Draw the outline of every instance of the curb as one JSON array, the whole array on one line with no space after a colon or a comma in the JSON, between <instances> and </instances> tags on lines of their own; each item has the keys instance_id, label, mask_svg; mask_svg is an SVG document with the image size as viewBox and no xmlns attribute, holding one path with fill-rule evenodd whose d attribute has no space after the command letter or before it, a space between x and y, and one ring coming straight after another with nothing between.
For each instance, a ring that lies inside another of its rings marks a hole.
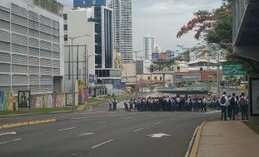
<instances>
[{"instance_id":1,"label":"curb","mask_svg":"<svg viewBox=\"0 0 259 157\"><path fill-rule=\"evenodd\" d=\"M201 125L196 128L193 135L188 147L188 149L185 155L185 157L197 157L199 149L200 142L201 140L201 136L203 129L207 122L205 120Z\"/></svg>"},{"instance_id":2,"label":"curb","mask_svg":"<svg viewBox=\"0 0 259 157\"><path fill-rule=\"evenodd\" d=\"M6 129L19 127L28 126L43 124L45 124L55 122L58 120L54 119L46 119L44 120L33 120L21 122L16 123L12 123L0 125L0 129Z\"/></svg>"},{"instance_id":3,"label":"curb","mask_svg":"<svg viewBox=\"0 0 259 157\"><path fill-rule=\"evenodd\" d=\"M1 118L5 118L20 117L32 116L37 115L52 115L64 113L70 113L74 112L69 110L67 111L56 111L45 113L40 113L42 112L36 113L31 112L33 113L26 113L16 114L4 115L0 115L0 120Z\"/></svg>"}]
</instances>

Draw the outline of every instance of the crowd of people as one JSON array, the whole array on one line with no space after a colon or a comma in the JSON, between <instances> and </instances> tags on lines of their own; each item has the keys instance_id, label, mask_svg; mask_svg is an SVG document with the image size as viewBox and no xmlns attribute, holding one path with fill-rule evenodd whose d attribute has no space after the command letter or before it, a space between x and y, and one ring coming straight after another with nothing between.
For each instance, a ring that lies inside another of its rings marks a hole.
<instances>
[{"instance_id":1,"label":"crowd of people","mask_svg":"<svg viewBox=\"0 0 259 157\"><path fill-rule=\"evenodd\" d=\"M227 94L225 91L221 97L220 96L219 102L221 109L221 119L224 120L235 120L241 117L242 120L248 120L248 99L243 92L240 96L238 96L234 93L231 95L227 95ZM241 116L240 114L241 112Z\"/></svg>"},{"instance_id":2,"label":"crowd of people","mask_svg":"<svg viewBox=\"0 0 259 157\"><path fill-rule=\"evenodd\" d=\"M217 109L217 110L221 109L221 120L233 120L237 119L248 120L248 99L243 92L239 97L234 93L231 95L227 95L225 91L221 97L201 96L194 96L182 97L178 95L174 97L170 96L156 97L139 97L132 99L129 101L124 102L124 107L125 111L129 112L136 111L142 112L149 111L181 111L202 112L207 112L207 108L213 109Z\"/></svg>"},{"instance_id":3,"label":"crowd of people","mask_svg":"<svg viewBox=\"0 0 259 157\"><path fill-rule=\"evenodd\" d=\"M124 107L126 111L142 111L140 112L147 111L196 111L207 112L207 108L209 107L213 108L217 108L217 100L215 97L214 99L205 97L206 96L200 97L202 96L196 96L182 97L178 95L179 96L173 97L168 96L160 97L139 97L135 99L132 99L128 102L124 102Z\"/></svg>"}]
</instances>

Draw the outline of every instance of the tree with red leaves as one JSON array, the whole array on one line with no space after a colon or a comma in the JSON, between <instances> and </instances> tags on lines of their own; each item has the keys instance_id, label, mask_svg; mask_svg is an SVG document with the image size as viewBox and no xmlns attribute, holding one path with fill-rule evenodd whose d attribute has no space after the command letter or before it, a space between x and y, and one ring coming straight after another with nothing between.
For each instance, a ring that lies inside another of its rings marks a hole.
<instances>
[{"instance_id":1,"label":"tree with red leaves","mask_svg":"<svg viewBox=\"0 0 259 157\"><path fill-rule=\"evenodd\" d=\"M223 0L223 3L221 7L213 11L198 11L194 13L194 17L184 25L182 27L178 33L177 34L177 38L180 38L185 34L192 30L196 31L194 38L198 40L198 38L199 40L204 32L205 38L203 39L209 43L217 43L221 45L223 47L229 47L230 44L231 46L232 34L232 1L234 0Z\"/></svg>"},{"instance_id":2,"label":"tree with red leaves","mask_svg":"<svg viewBox=\"0 0 259 157\"><path fill-rule=\"evenodd\" d=\"M208 11L199 11L195 13L194 12L194 17L188 22L186 23L188 24L183 25L179 32L177 34L177 38L181 38L183 35L196 28L198 28L194 31L196 31L196 33L194 37L197 39L199 39L201 35L201 33L208 29L212 27L215 22L215 18L214 14Z\"/></svg>"}]
</instances>

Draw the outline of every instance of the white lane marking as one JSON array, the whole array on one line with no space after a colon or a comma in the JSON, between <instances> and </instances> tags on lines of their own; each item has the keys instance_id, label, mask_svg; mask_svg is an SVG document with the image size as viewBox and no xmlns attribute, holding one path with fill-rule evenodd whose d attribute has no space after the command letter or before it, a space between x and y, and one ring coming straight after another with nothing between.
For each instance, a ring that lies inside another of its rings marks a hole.
<instances>
[{"instance_id":1,"label":"white lane marking","mask_svg":"<svg viewBox=\"0 0 259 157\"><path fill-rule=\"evenodd\" d=\"M96 134L92 132L85 132L87 133L83 133L79 134L79 137L88 136Z\"/></svg>"},{"instance_id":2,"label":"white lane marking","mask_svg":"<svg viewBox=\"0 0 259 157\"><path fill-rule=\"evenodd\" d=\"M212 114L222 112L217 110L215 111L206 112L203 114Z\"/></svg>"},{"instance_id":3,"label":"white lane marking","mask_svg":"<svg viewBox=\"0 0 259 157\"><path fill-rule=\"evenodd\" d=\"M100 122L97 123L100 124L102 125L108 123L104 121L100 121Z\"/></svg>"},{"instance_id":4,"label":"white lane marking","mask_svg":"<svg viewBox=\"0 0 259 157\"><path fill-rule=\"evenodd\" d=\"M77 128L75 127L72 127L68 128L58 129L58 131L63 132L63 131L67 131Z\"/></svg>"},{"instance_id":5,"label":"white lane marking","mask_svg":"<svg viewBox=\"0 0 259 157\"><path fill-rule=\"evenodd\" d=\"M154 125L158 125L162 123L160 121L155 123L154 124Z\"/></svg>"},{"instance_id":6,"label":"white lane marking","mask_svg":"<svg viewBox=\"0 0 259 157\"><path fill-rule=\"evenodd\" d=\"M146 135L152 138L159 138L166 137L170 137L171 135L163 133L157 133L148 135Z\"/></svg>"},{"instance_id":7,"label":"white lane marking","mask_svg":"<svg viewBox=\"0 0 259 157\"><path fill-rule=\"evenodd\" d=\"M126 117L123 119L128 120L135 120L135 118L133 117Z\"/></svg>"},{"instance_id":8,"label":"white lane marking","mask_svg":"<svg viewBox=\"0 0 259 157\"><path fill-rule=\"evenodd\" d=\"M70 119L74 120L78 120L90 118L91 117L77 117L73 118Z\"/></svg>"},{"instance_id":9,"label":"white lane marking","mask_svg":"<svg viewBox=\"0 0 259 157\"><path fill-rule=\"evenodd\" d=\"M141 131L145 129L146 128L140 128L136 129L132 132L136 132L134 133Z\"/></svg>"},{"instance_id":10,"label":"white lane marking","mask_svg":"<svg viewBox=\"0 0 259 157\"><path fill-rule=\"evenodd\" d=\"M16 135L16 132L14 131L12 132L8 132L0 133L0 136L11 135Z\"/></svg>"},{"instance_id":11,"label":"white lane marking","mask_svg":"<svg viewBox=\"0 0 259 157\"><path fill-rule=\"evenodd\" d=\"M108 140L99 144L92 146L91 149L95 149L109 143L113 142L113 139L109 139L111 140Z\"/></svg>"},{"instance_id":12,"label":"white lane marking","mask_svg":"<svg viewBox=\"0 0 259 157\"><path fill-rule=\"evenodd\" d=\"M22 138L15 138L17 139L13 139L8 141L4 141L0 142L0 146L1 145L12 143L17 142L22 140Z\"/></svg>"}]
</instances>

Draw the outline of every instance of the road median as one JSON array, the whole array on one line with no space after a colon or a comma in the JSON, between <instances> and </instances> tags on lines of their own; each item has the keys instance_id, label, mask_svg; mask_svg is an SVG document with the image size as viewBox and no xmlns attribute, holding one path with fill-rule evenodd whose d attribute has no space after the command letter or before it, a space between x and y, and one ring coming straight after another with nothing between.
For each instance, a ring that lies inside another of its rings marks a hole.
<instances>
[{"instance_id":1,"label":"road median","mask_svg":"<svg viewBox=\"0 0 259 157\"><path fill-rule=\"evenodd\" d=\"M0 125L0 129L7 129L20 127L29 126L43 124L51 123L56 122L56 119L54 118L49 118L49 119L33 120L29 120L20 122L8 123Z\"/></svg>"}]
</instances>

